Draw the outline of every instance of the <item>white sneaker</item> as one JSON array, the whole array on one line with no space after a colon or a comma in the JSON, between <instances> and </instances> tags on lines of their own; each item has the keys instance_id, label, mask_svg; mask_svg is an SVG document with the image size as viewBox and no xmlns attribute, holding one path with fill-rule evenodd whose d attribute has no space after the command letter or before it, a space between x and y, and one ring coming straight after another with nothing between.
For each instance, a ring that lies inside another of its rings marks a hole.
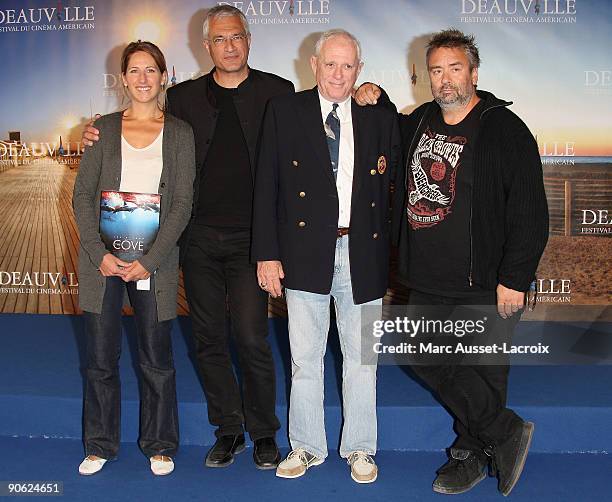
<instances>
[{"instance_id":1,"label":"white sneaker","mask_svg":"<svg viewBox=\"0 0 612 502\"><path fill-rule=\"evenodd\" d=\"M95 474L101 470L108 459L99 458L99 457L93 458L96 457L92 455L87 457L83 460L79 466L79 474L87 476Z\"/></svg>"},{"instance_id":2,"label":"white sneaker","mask_svg":"<svg viewBox=\"0 0 612 502\"><path fill-rule=\"evenodd\" d=\"M308 468L322 464L324 460L313 455L301 448L299 448L290 452L286 459L279 464L276 470L276 477L291 479L304 475Z\"/></svg>"},{"instance_id":3,"label":"white sneaker","mask_svg":"<svg viewBox=\"0 0 612 502\"><path fill-rule=\"evenodd\" d=\"M157 459L154 457L150 457L150 468L154 475L158 476L162 476L167 475L173 472L174 468L174 463L171 457L165 456L161 456L161 459Z\"/></svg>"},{"instance_id":4,"label":"white sneaker","mask_svg":"<svg viewBox=\"0 0 612 502\"><path fill-rule=\"evenodd\" d=\"M351 478L358 483L372 483L377 479L378 469L372 457L368 454L362 451L355 451L350 453L347 459L347 463L351 466Z\"/></svg>"}]
</instances>

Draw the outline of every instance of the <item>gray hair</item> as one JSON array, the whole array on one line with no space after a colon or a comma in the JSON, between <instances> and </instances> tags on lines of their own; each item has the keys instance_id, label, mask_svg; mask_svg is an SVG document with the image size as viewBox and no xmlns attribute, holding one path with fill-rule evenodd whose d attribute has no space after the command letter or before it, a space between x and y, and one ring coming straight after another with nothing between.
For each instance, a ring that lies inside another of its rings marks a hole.
<instances>
[{"instance_id":1,"label":"gray hair","mask_svg":"<svg viewBox=\"0 0 612 502\"><path fill-rule=\"evenodd\" d=\"M474 35L467 35L457 29L451 28L433 34L426 47L426 59L428 62L430 53L435 49L440 48L458 48L464 51L469 61L470 69L479 68L481 62L478 49Z\"/></svg>"},{"instance_id":2,"label":"gray hair","mask_svg":"<svg viewBox=\"0 0 612 502\"><path fill-rule=\"evenodd\" d=\"M230 5L217 5L209 10L203 23L203 36L204 40L208 40L210 21L222 18L235 16L239 18L243 26L244 32L248 35L250 35L249 23L242 11Z\"/></svg>"},{"instance_id":3,"label":"gray hair","mask_svg":"<svg viewBox=\"0 0 612 502\"><path fill-rule=\"evenodd\" d=\"M315 56L319 57L323 44L330 39L337 36L341 36L349 39L355 46L357 54L357 58L358 62L361 62L361 46L359 40L353 35L349 32L343 29L331 29L321 34L315 45Z\"/></svg>"}]
</instances>

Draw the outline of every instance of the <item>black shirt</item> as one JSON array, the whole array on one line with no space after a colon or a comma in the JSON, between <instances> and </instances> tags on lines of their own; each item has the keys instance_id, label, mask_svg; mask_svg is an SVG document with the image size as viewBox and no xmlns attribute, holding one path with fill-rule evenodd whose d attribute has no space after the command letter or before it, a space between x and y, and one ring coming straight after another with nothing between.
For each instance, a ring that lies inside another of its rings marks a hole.
<instances>
[{"instance_id":1,"label":"black shirt","mask_svg":"<svg viewBox=\"0 0 612 502\"><path fill-rule=\"evenodd\" d=\"M212 77L209 85L215 98L218 110L218 116L214 134L205 161L201 175L196 223L218 227L249 228L251 224L253 187L250 165L249 153L234 102L234 97L237 93L237 89L220 87Z\"/></svg>"},{"instance_id":2,"label":"black shirt","mask_svg":"<svg viewBox=\"0 0 612 502\"><path fill-rule=\"evenodd\" d=\"M445 123L440 109L436 110L418 138L416 148L410 160L408 178L408 191L406 212L409 226L409 261L408 275L412 288L426 292L448 296L463 296L482 293L482 289L469 284L471 251L470 228L474 146L478 133L480 115L484 107L481 100L459 124L451 125Z\"/></svg>"}]
</instances>

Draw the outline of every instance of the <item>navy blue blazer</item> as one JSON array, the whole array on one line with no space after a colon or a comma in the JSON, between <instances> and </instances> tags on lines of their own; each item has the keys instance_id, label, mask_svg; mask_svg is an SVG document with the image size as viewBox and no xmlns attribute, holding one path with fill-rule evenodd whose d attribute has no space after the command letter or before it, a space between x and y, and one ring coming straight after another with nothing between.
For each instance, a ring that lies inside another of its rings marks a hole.
<instances>
[{"instance_id":1,"label":"navy blue blazer","mask_svg":"<svg viewBox=\"0 0 612 502\"><path fill-rule=\"evenodd\" d=\"M252 256L253 261L281 260L285 275L283 283L287 288L328 295L332 284L339 210L339 201L325 134L317 88L295 94L276 97L269 102L264 119L255 180ZM395 173L400 155L400 138L396 112L381 106L360 107L353 100L351 104L354 139L354 165L349 242L349 254L354 302L359 304L385 296L388 280L389 248L389 196L390 180Z\"/></svg>"}]
</instances>

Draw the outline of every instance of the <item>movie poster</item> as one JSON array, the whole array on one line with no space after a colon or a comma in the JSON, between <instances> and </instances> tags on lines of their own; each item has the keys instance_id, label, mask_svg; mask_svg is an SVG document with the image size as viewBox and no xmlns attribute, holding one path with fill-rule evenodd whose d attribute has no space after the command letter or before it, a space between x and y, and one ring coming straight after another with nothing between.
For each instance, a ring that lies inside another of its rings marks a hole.
<instances>
[{"instance_id":1,"label":"movie poster","mask_svg":"<svg viewBox=\"0 0 612 502\"><path fill-rule=\"evenodd\" d=\"M250 66L293 80L297 91L312 87L315 83L309 63L319 33L334 27L345 28L360 38L364 65L358 83L369 81L382 85L401 113L408 113L431 98L424 46L432 33L451 26L476 35L481 55L478 87L514 103L509 107L524 121L538 140L551 219L549 242L537 273L538 306L530 318L553 320L590 320L610 316L612 298L608 271L611 260L612 202L612 59L609 47L612 20L605 0L531 0L527 1L427 0L315 0L218 2L207 0L139 0L2 0L0 8L0 47L3 69L2 110L0 122L0 313L78 313L77 259L80 242L70 201L82 150L80 139L84 125L97 113L106 114L128 106L120 76L120 54L128 42L139 39L153 41L165 52L171 86L211 71L212 63L202 44L202 22L208 8L219 3L233 4L244 12L251 28ZM393 282L386 301L403 301L406 293ZM185 314L188 307L180 287L178 312ZM272 311L282 313L282 305L272 303Z\"/></svg>"},{"instance_id":2,"label":"movie poster","mask_svg":"<svg viewBox=\"0 0 612 502\"><path fill-rule=\"evenodd\" d=\"M100 201L100 234L107 249L115 256L123 261L132 262L140 259L149 251L156 238L159 228L159 220L161 195L130 192L102 191Z\"/></svg>"}]
</instances>

